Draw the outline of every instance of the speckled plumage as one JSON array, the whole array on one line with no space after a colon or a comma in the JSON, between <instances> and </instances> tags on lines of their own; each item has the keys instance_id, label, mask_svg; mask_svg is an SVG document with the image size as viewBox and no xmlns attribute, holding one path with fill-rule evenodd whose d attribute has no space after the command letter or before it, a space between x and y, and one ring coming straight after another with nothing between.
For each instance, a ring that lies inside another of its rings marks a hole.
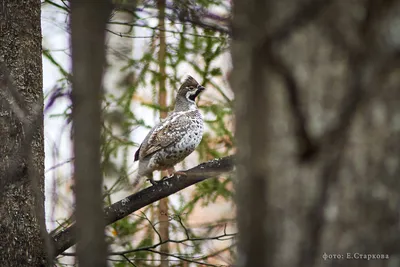
<instances>
[{"instance_id":1,"label":"speckled plumage","mask_svg":"<svg viewBox=\"0 0 400 267\"><path fill-rule=\"evenodd\" d=\"M146 176L151 179L152 172L156 170L164 170L172 168L194 151L202 139L203 131L203 118L196 105L195 98L205 89L193 78L189 75L178 91L175 104L175 109L171 114L158 124L152 128L135 154L135 161L139 159L139 165L137 174L134 180L134 186L138 183L142 177Z\"/></svg>"}]
</instances>

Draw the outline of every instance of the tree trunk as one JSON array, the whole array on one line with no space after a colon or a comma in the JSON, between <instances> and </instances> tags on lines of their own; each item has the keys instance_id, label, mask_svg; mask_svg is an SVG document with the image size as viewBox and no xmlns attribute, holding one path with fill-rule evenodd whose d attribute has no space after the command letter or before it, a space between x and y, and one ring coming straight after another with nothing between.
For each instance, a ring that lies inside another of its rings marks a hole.
<instances>
[{"instance_id":1,"label":"tree trunk","mask_svg":"<svg viewBox=\"0 0 400 267\"><path fill-rule=\"evenodd\" d=\"M398 26L400 1L330 1L324 0L282 1L235 1L232 54L233 62L232 83L237 101L238 178L239 266L397 266L400 256L400 229L399 225L400 187L400 91Z\"/></svg>"},{"instance_id":2,"label":"tree trunk","mask_svg":"<svg viewBox=\"0 0 400 267\"><path fill-rule=\"evenodd\" d=\"M166 88L166 50L165 21L165 0L158 0L157 3L158 11L159 27L160 31L159 36L160 42L158 55L159 73L160 77L159 84L159 103L160 107L166 108L167 106L166 101L167 97ZM162 240L169 240L169 227L170 223L169 214L169 202L167 197L160 200L158 206L159 233ZM165 254L160 256L161 260L159 267L168 267L169 263L167 254L169 253L169 243L165 243L160 246L160 252ZM160 118L161 120L167 117L167 111L160 111ZM165 172L161 172L161 178L168 174Z\"/></svg>"},{"instance_id":3,"label":"tree trunk","mask_svg":"<svg viewBox=\"0 0 400 267\"><path fill-rule=\"evenodd\" d=\"M71 38L72 56L73 88L72 92L73 108L74 153L75 157L74 163L76 186L76 203L77 251L79 266L86 267L96 266L100 267L107 266L107 249L104 232L105 224L103 209L102 184L103 180L100 163L101 123L102 77L105 60L105 34L106 24L111 13L111 1L102 1L93 6L93 1L87 0L76 0L71 2Z\"/></svg>"},{"instance_id":4,"label":"tree trunk","mask_svg":"<svg viewBox=\"0 0 400 267\"><path fill-rule=\"evenodd\" d=\"M41 230L45 234L44 217L44 172L43 122L42 111L43 104L42 81L41 36L40 9L41 5L39 0L11 0L0 4L0 238L0 260L1 266L41 266L45 260L45 247L41 237Z\"/></svg>"}]
</instances>

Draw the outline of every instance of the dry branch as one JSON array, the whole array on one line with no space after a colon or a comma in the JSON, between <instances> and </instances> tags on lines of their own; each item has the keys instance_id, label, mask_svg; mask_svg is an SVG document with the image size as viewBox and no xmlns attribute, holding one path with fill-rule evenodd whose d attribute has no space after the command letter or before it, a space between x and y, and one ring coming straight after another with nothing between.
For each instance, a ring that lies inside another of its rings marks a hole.
<instances>
[{"instance_id":1,"label":"dry branch","mask_svg":"<svg viewBox=\"0 0 400 267\"><path fill-rule=\"evenodd\" d=\"M212 177L217 177L224 173L232 171L234 167L234 156L229 156L220 159L216 159L206 162L186 171L187 177L179 175L175 175L153 186L147 188L129 196L105 208L104 212L107 225L111 224L148 205L190 186L197 183ZM76 227L74 224L69 227L57 233L53 234L53 238L55 249L55 256L59 255L67 249L76 243L75 231Z\"/></svg>"}]
</instances>

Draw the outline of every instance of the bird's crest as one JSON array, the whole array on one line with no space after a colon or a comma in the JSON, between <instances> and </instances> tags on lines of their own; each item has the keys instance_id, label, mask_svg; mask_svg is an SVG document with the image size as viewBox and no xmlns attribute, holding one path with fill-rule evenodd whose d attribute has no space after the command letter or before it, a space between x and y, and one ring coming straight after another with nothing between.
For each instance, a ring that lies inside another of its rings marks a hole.
<instances>
[{"instance_id":1,"label":"bird's crest","mask_svg":"<svg viewBox=\"0 0 400 267\"><path fill-rule=\"evenodd\" d=\"M196 87L198 86L198 83L192 76L188 75L186 79L184 81L181 87L184 88L182 87L187 87L191 86Z\"/></svg>"}]
</instances>

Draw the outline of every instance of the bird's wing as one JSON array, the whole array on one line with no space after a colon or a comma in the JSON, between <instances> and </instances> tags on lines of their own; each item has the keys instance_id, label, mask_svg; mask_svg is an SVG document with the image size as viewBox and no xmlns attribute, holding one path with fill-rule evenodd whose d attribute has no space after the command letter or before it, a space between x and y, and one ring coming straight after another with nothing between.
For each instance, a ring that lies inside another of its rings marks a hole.
<instances>
[{"instance_id":1,"label":"bird's wing","mask_svg":"<svg viewBox=\"0 0 400 267\"><path fill-rule=\"evenodd\" d=\"M135 160L141 159L162 149L167 147L173 143L178 142L185 134L189 130L190 124L190 119L187 115L187 112L178 112L172 114L163 121L153 129L145 139L135 154Z\"/></svg>"}]
</instances>

